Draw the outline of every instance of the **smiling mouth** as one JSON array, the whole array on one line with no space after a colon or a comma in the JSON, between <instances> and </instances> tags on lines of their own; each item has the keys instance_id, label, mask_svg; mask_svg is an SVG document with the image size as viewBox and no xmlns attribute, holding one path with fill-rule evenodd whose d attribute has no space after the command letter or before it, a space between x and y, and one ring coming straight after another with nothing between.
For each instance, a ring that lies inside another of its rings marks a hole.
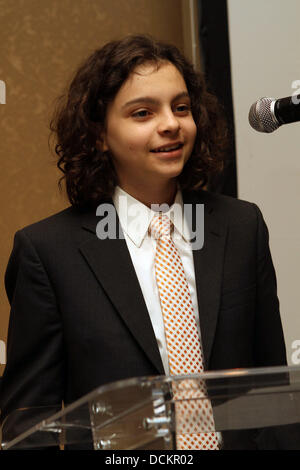
<instances>
[{"instance_id":1,"label":"smiling mouth","mask_svg":"<svg viewBox=\"0 0 300 470\"><path fill-rule=\"evenodd\" d=\"M179 144L175 144L166 146L151 150L151 152L156 153L166 153L170 152L175 151L183 147L183 144L181 143L177 143Z\"/></svg>"}]
</instances>

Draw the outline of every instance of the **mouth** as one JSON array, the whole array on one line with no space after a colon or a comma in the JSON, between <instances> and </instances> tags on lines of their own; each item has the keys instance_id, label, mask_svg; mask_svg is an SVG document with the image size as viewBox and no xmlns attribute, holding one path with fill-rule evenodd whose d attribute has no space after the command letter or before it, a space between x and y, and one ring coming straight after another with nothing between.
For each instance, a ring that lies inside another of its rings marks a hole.
<instances>
[{"instance_id":1,"label":"mouth","mask_svg":"<svg viewBox=\"0 0 300 470\"><path fill-rule=\"evenodd\" d=\"M174 142L176 143L171 143L167 145L161 146L151 150L152 153L169 153L174 152L182 148L183 147L183 143L181 142Z\"/></svg>"}]
</instances>

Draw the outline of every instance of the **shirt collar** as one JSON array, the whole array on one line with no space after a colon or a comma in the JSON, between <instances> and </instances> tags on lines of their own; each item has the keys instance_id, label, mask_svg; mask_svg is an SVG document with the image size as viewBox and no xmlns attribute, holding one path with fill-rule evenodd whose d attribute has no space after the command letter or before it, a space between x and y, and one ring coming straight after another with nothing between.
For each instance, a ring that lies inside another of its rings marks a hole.
<instances>
[{"instance_id":1,"label":"shirt collar","mask_svg":"<svg viewBox=\"0 0 300 470\"><path fill-rule=\"evenodd\" d=\"M153 217L157 212L149 208L126 192L117 185L113 197L113 201L119 218L122 229L136 246L140 247L148 231L149 224ZM170 219L174 225L174 235L182 237L187 243L190 239L189 230L188 225L183 214L184 205L183 204L182 193L179 187L173 204L169 209L167 204L165 208L157 206L157 209L163 211Z\"/></svg>"}]
</instances>

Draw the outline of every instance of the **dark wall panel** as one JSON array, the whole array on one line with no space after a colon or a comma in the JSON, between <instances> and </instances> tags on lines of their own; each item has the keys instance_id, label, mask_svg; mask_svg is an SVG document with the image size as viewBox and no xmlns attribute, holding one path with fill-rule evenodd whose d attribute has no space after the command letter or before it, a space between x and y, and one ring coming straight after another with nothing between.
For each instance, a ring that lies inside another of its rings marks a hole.
<instances>
[{"instance_id":1,"label":"dark wall panel","mask_svg":"<svg viewBox=\"0 0 300 470\"><path fill-rule=\"evenodd\" d=\"M201 47L203 60L203 66L210 90L216 94L224 108L228 122L230 131L230 147L227 166L223 174L210 183L211 190L232 196L237 198L237 185L236 168L235 147L234 126L231 77L230 56L228 26L227 5L227 0L198 0L199 22L199 39Z\"/></svg>"}]
</instances>

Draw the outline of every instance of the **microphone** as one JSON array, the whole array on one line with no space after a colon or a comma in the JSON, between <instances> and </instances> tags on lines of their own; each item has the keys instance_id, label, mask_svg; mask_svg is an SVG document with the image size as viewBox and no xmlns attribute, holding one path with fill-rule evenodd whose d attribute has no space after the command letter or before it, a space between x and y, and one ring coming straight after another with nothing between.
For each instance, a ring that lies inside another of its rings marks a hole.
<instances>
[{"instance_id":1,"label":"microphone","mask_svg":"<svg viewBox=\"0 0 300 470\"><path fill-rule=\"evenodd\" d=\"M281 125L300 121L300 94L289 97L278 99L264 97L255 102L250 109L248 119L252 128L260 132L270 133L278 129Z\"/></svg>"}]
</instances>

